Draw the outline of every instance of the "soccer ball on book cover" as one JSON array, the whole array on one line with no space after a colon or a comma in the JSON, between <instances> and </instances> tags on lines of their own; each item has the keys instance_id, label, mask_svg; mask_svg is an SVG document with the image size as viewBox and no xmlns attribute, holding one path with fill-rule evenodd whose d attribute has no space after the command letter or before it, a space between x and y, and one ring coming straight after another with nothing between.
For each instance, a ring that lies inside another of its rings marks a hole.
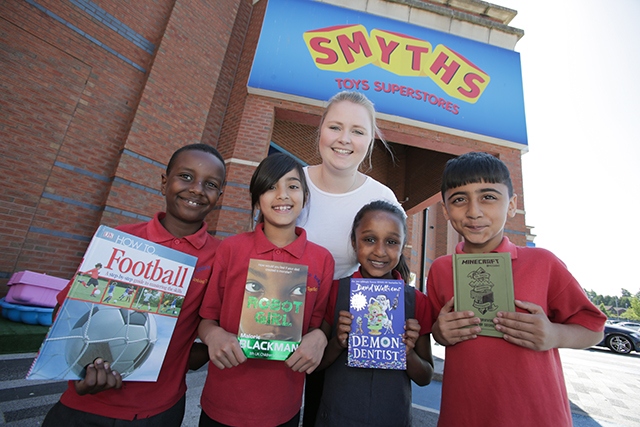
<instances>
[{"instance_id":1,"label":"soccer ball on book cover","mask_svg":"<svg viewBox=\"0 0 640 427\"><path fill-rule=\"evenodd\" d=\"M98 356L110 362L112 369L120 373L123 378L129 375L137 368L143 364L152 351L157 339L157 331L155 319L146 313L116 307L94 306L77 321L70 331L65 351L67 363L73 372L82 378L85 365L92 363Z\"/></svg>"}]
</instances>

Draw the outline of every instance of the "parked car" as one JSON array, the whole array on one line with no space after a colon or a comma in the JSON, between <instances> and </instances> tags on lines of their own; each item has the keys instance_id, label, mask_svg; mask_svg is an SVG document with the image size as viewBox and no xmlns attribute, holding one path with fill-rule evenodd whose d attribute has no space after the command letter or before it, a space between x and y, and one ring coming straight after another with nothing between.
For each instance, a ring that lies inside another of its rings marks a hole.
<instances>
[{"instance_id":1,"label":"parked car","mask_svg":"<svg viewBox=\"0 0 640 427\"><path fill-rule=\"evenodd\" d=\"M604 338L597 346L602 347L606 347L615 352L621 354L627 354L633 351L640 352L640 332L628 328L622 327L617 324L614 325L610 324L605 324L604 331Z\"/></svg>"},{"instance_id":2,"label":"parked car","mask_svg":"<svg viewBox=\"0 0 640 427\"><path fill-rule=\"evenodd\" d=\"M618 326L620 326L635 330L636 331L640 331L640 323L634 322L623 321L616 324Z\"/></svg>"}]
</instances>

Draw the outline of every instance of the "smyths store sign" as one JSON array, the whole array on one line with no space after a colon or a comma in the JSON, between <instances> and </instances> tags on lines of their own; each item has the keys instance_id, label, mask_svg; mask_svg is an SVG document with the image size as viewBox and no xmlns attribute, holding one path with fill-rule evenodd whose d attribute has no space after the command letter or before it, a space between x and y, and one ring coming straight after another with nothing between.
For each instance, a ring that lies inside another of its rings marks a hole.
<instances>
[{"instance_id":1,"label":"smyths store sign","mask_svg":"<svg viewBox=\"0 0 640 427\"><path fill-rule=\"evenodd\" d=\"M379 112L418 121L444 131L448 128L519 144L527 145L520 61L519 53L433 30L352 10L306 0L269 0L266 14L248 85L251 88L325 101L338 91L347 89L363 91L374 103Z\"/></svg>"}]
</instances>

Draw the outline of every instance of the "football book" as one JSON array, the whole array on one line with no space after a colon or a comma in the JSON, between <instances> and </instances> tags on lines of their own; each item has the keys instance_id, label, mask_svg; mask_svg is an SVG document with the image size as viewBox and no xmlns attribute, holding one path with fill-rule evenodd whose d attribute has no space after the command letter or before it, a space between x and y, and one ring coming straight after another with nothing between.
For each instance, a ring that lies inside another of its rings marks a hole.
<instances>
[{"instance_id":1,"label":"football book","mask_svg":"<svg viewBox=\"0 0 640 427\"><path fill-rule=\"evenodd\" d=\"M348 345L347 363L349 367L388 369L406 370L406 347L402 340L402 336L404 332L405 318L404 290L405 284L403 280L351 278L350 283L350 311L353 316L353 320Z\"/></svg>"},{"instance_id":2,"label":"football book","mask_svg":"<svg viewBox=\"0 0 640 427\"><path fill-rule=\"evenodd\" d=\"M124 381L156 381L193 274L197 258L164 246L106 226L100 226L94 235L74 276L68 293L27 375L27 379L82 379L87 365L99 357L110 363L112 369L120 373Z\"/></svg>"},{"instance_id":3,"label":"football book","mask_svg":"<svg viewBox=\"0 0 640 427\"><path fill-rule=\"evenodd\" d=\"M496 330L493 321L498 311L515 312L515 306L512 270L510 253L484 253L480 254L453 254L454 292L454 311L472 311L480 318L481 336L502 337L502 333Z\"/></svg>"},{"instance_id":4,"label":"football book","mask_svg":"<svg viewBox=\"0 0 640 427\"><path fill-rule=\"evenodd\" d=\"M248 269L238 331L238 340L245 355L249 358L263 359L281 361L286 360L298 347L302 339L308 267L304 265L263 260L251 259Z\"/></svg>"}]
</instances>

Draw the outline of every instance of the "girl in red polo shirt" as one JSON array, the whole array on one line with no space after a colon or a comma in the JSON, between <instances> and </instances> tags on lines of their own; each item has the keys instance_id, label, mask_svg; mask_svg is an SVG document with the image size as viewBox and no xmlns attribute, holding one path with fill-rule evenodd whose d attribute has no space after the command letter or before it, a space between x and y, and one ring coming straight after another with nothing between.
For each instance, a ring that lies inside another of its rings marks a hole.
<instances>
[{"instance_id":1,"label":"girl in red polo shirt","mask_svg":"<svg viewBox=\"0 0 640 427\"><path fill-rule=\"evenodd\" d=\"M257 224L254 231L230 237L223 241L217 251L212 279L200 310L202 320L199 327L199 335L208 348L210 360L208 376L202 393L200 426L298 426L305 374L313 371L320 362L328 339L320 329L332 283L334 264L333 258L326 249L308 241L304 229L296 227L296 221L308 199L308 189L302 166L291 156L276 153L264 159L256 169L250 183L252 213L257 212ZM248 333L259 339L286 339L285 326L302 322L302 340L293 353L284 361L247 358L238 340L238 332ZM256 276L267 274L250 267L261 261L268 261L306 266L306 278L289 277L284 285L277 286L282 297L266 299L267 292L273 292L272 287L264 287ZM270 301L269 306L261 304L270 317L260 317L260 313L256 313L256 322L265 324L248 326L240 322L245 293L264 296L259 301ZM293 312L304 299L303 315L301 320ZM291 316L279 317L279 312L286 311Z\"/></svg>"}]
</instances>

